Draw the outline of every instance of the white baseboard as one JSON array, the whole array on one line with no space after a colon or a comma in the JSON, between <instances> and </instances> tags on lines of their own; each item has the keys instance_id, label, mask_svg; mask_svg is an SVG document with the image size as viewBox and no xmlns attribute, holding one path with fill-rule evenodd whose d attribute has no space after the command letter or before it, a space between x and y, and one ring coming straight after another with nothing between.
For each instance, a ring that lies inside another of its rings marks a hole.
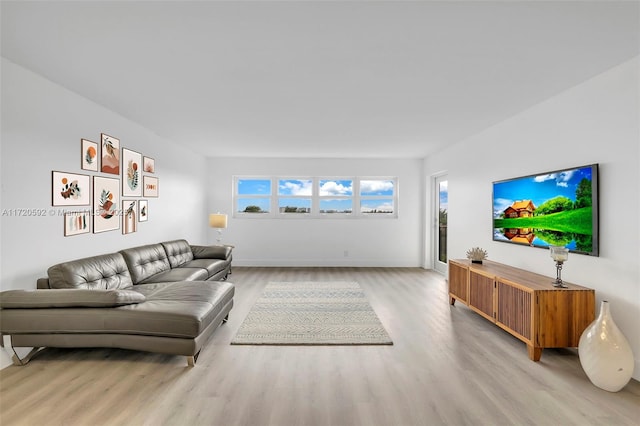
<instances>
[{"instance_id":1,"label":"white baseboard","mask_svg":"<svg viewBox=\"0 0 640 426\"><path fill-rule=\"evenodd\" d=\"M233 262L233 266L255 267L389 267L412 268L422 268L422 264L406 261L389 261L382 263L377 259L373 260L361 259L349 259L341 260L331 259L327 260L309 259L297 259L293 260L285 259L246 259L238 260L234 257Z\"/></svg>"}]
</instances>

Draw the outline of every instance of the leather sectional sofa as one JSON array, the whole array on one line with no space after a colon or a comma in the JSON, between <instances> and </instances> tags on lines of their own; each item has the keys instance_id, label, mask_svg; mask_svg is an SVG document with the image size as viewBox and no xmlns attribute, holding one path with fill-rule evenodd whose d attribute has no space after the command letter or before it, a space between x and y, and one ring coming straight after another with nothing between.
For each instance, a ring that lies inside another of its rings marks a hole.
<instances>
[{"instance_id":1,"label":"leather sectional sofa","mask_svg":"<svg viewBox=\"0 0 640 426\"><path fill-rule=\"evenodd\" d=\"M36 290L11 290L0 293L0 334L10 336L11 347L33 347L32 351L22 359L14 355L14 364L25 365L42 347L111 347L186 356L189 366L194 365L203 345L220 324L225 322L233 305L235 286L225 280L231 271L232 249L224 246L195 246L182 239L125 249L118 252L75 260L54 265L48 269L48 278L38 279Z\"/></svg>"}]
</instances>

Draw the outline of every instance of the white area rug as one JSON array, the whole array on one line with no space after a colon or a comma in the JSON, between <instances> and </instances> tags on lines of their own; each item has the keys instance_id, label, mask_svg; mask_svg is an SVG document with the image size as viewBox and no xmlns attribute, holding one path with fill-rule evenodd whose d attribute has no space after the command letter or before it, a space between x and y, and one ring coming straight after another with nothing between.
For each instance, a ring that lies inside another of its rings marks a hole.
<instances>
[{"instance_id":1,"label":"white area rug","mask_svg":"<svg viewBox=\"0 0 640 426\"><path fill-rule=\"evenodd\" d=\"M240 345L389 345L393 343L368 301L358 282L337 282L272 282L267 285L262 296L258 299L241 326L231 344Z\"/></svg>"}]
</instances>

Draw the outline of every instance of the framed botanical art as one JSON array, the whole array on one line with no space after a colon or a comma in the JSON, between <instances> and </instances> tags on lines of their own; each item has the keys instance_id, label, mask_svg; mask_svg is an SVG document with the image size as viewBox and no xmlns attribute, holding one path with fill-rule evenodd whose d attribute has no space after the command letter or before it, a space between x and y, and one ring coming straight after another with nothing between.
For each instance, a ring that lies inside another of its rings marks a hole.
<instances>
[{"instance_id":1,"label":"framed botanical art","mask_svg":"<svg viewBox=\"0 0 640 426\"><path fill-rule=\"evenodd\" d=\"M155 173L155 161L153 158L147 157L145 156L143 159L144 171L148 173Z\"/></svg>"},{"instance_id":2,"label":"framed botanical art","mask_svg":"<svg viewBox=\"0 0 640 426\"><path fill-rule=\"evenodd\" d=\"M94 171L98 172L98 143L85 139L81 139L81 167L83 170Z\"/></svg>"},{"instance_id":3,"label":"framed botanical art","mask_svg":"<svg viewBox=\"0 0 640 426\"><path fill-rule=\"evenodd\" d=\"M90 205L90 185L91 179L89 175L85 175L56 171L52 171L52 206L67 206Z\"/></svg>"},{"instance_id":4,"label":"framed botanical art","mask_svg":"<svg viewBox=\"0 0 640 426\"><path fill-rule=\"evenodd\" d=\"M70 236L82 234L89 233L90 225L90 216L91 216L89 211L78 211L76 212L66 212L64 215L64 236Z\"/></svg>"},{"instance_id":5,"label":"framed botanical art","mask_svg":"<svg viewBox=\"0 0 640 426\"><path fill-rule=\"evenodd\" d=\"M139 200L138 202L138 206L139 222L144 222L148 220L148 200Z\"/></svg>"},{"instance_id":6,"label":"framed botanical art","mask_svg":"<svg viewBox=\"0 0 640 426\"><path fill-rule=\"evenodd\" d=\"M122 232L123 234L127 234L132 233L137 231L138 214L137 211L137 200L122 200L122 215L123 219Z\"/></svg>"},{"instance_id":7,"label":"framed botanical art","mask_svg":"<svg viewBox=\"0 0 640 426\"><path fill-rule=\"evenodd\" d=\"M140 153L124 148L122 150L122 197L138 197L142 195L141 166L142 160L142 156Z\"/></svg>"},{"instance_id":8,"label":"framed botanical art","mask_svg":"<svg viewBox=\"0 0 640 426\"><path fill-rule=\"evenodd\" d=\"M118 210L120 197L119 188L120 190L119 179L94 176L94 183L93 206L94 211L93 218L93 232L96 233L119 229L120 225L120 218Z\"/></svg>"},{"instance_id":9,"label":"framed botanical art","mask_svg":"<svg viewBox=\"0 0 640 426\"><path fill-rule=\"evenodd\" d=\"M117 138L101 133L101 171L105 173L120 175L120 142Z\"/></svg>"},{"instance_id":10,"label":"framed botanical art","mask_svg":"<svg viewBox=\"0 0 640 426\"><path fill-rule=\"evenodd\" d=\"M158 178L149 176L143 176L143 197L158 197L159 191L159 183Z\"/></svg>"}]
</instances>

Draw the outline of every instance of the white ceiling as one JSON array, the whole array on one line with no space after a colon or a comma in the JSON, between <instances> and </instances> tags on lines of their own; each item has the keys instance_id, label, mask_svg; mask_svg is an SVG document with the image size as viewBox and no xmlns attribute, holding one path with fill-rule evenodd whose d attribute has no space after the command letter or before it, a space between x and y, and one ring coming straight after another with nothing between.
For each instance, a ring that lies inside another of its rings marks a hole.
<instances>
[{"instance_id":1,"label":"white ceiling","mask_svg":"<svg viewBox=\"0 0 640 426\"><path fill-rule=\"evenodd\" d=\"M633 57L640 53L640 10L638 2L596 2L318 1L232 1L2 2L2 56L116 112L167 138L208 156L306 157L325 158L419 158L485 129Z\"/></svg>"}]
</instances>

